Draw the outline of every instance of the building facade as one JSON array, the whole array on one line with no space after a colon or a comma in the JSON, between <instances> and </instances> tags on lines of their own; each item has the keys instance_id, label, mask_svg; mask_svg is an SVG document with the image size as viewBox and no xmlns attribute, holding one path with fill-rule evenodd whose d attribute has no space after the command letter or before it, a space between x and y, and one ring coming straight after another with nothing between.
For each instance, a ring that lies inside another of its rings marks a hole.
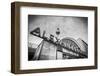
<instances>
[{"instance_id":1,"label":"building facade","mask_svg":"<svg viewBox=\"0 0 100 76\"><path fill-rule=\"evenodd\" d=\"M62 39L61 39L59 43L60 44L55 44L51 42L49 42L45 40L42 41L38 46L34 52L34 54L31 58L30 60L51 60L66 59L72 59L87 58L88 56L88 47L87 43L85 43L82 39L78 39L76 42L76 40L72 38L67 37Z\"/></svg>"}]
</instances>

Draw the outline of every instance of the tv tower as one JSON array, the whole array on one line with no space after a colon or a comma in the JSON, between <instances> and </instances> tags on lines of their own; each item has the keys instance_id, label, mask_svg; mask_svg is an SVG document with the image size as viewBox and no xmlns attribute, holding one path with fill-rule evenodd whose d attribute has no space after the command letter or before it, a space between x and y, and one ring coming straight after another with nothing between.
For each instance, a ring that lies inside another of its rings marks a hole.
<instances>
[{"instance_id":1,"label":"tv tower","mask_svg":"<svg viewBox=\"0 0 100 76\"><path fill-rule=\"evenodd\" d=\"M56 31L57 39L59 39L60 32L60 30L58 26ZM59 40L57 41L57 45L56 56L56 60L57 58L57 51L62 47L59 47Z\"/></svg>"},{"instance_id":2,"label":"tv tower","mask_svg":"<svg viewBox=\"0 0 100 76\"><path fill-rule=\"evenodd\" d=\"M59 37L60 33L60 29L58 27L56 31L57 39Z\"/></svg>"}]
</instances>

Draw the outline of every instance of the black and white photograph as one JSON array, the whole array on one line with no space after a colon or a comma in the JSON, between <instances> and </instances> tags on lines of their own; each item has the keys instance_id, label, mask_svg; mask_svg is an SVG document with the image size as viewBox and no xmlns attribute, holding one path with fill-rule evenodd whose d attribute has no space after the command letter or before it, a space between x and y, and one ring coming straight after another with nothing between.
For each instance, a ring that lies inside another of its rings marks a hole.
<instances>
[{"instance_id":1,"label":"black and white photograph","mask_svg":"<svg viewBox=\"0 0 100 76\"><path fill-rule=\"evenodd\" d=\"M67 71L80 70L93 69L97 69L97 53L98 55L97 48L97 41L98 43L97 36L97 7L92 6L66 5L55 4L39 3L19 2L15 2L11 4L11 8L12 12L11 18L12 23L11 24L11 31L12 29L11 36L12 40L11 61L11 70L12 72L17 74L30 73L37 73L48 72Z\"/></svg>"},{"instance_id":2,"label":"black and white photograph","mask_svg":"<svg viewBox=\"0 0 100 76\"><path fill-rule=\"evenodd\" d=\"M57 60L74 59L83 59L88 58L88 17L84 17L68 16L64 16L48 15L33 15L29 14L28 17L28 61L43 60Z\"/></svg>"}]
</instances>

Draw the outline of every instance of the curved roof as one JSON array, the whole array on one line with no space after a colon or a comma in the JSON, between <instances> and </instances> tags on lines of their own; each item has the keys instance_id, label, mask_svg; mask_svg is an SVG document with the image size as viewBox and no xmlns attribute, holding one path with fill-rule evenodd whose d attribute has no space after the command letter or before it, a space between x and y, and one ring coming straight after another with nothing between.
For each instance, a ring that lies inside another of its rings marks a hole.
<instances>
[{"instance_id":1,"label":"curved roof","mask_svg":"<svg viewBox=\"0 0 100 76\"><path fill-rule=\"evenodd\" d=\"M69 40L76 44L81 50L81 47L77 41L73 38L69 37L66 37L64 38L59 41L64 42L67 40Z\"/></svg>"}]
</instances>

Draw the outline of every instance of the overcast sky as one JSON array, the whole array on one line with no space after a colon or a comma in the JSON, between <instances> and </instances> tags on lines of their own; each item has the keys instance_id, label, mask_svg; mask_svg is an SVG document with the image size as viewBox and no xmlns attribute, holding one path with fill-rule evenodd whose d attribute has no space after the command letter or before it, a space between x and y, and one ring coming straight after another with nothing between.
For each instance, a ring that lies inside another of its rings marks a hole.
<instances>
[{"instance_id":1,"label":"overcast sky","mask_svg":"<svg viewBox=\"0 0 100 76\"><path fill-rule=\"evenodd\" d=\"M88 18L84 17L71 17L65 16L67 17L63 16L65 17L61 16L54 16L40 15L29 15L28 18L28 32L31 33L29 32L35 29L35 28L40 27L41 32L42 34L44 29L46 32L46 36L50 37L49 36L50 34L54 34L52 35L56 36L56 30L58 26L60 29L60 33L59 38L61 39L67 37L71 37L77 40L79 38L83 39L84 41L88 43ZM29 42L39 44L41 41L41 39L33 36L29 34L28 36Z\"/></svg>"}]
</instances>

